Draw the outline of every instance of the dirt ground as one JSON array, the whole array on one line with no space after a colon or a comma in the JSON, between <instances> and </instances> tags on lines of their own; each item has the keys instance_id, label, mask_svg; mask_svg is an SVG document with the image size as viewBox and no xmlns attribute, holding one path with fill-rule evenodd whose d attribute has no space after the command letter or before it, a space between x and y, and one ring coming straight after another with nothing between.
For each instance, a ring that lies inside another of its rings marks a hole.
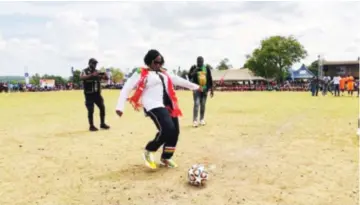
<instances>
[{"instance_id":1,"label":"dirt ground","mask_svg":"<svg viewBox=\"0 0 360 205\"><path fill-rule=\"evenodd\" d=\"M192 128L192 96L190 92L179 92L180 104L184 113L181 123L181 134L176 153L174 158L180 166L176 169L161 168L155 171L149 171L143 163L141 154L146 143L154 137L156 130L150 119L144 117L142 112L136 113L128 104L122 120L116 117L114 110L119 91L104 91L107 111L107 120L112 130L93 133L88 132L87 115L82 91L63 91L61 92L0 94L0 205L143 205L167 205L204 204L219 205L232 204L263 205L357 205L359 196L358 185L359 168L358 139L356 135L358 106L356 97L310 97L310 93L276 93L258 92L236 93L217 93L214 98L208 100L206 118L208 124L204 127ZM187 184L186 176L188 168L194 163L204 163L210 173L208 184L202 188L196 188ZM99 122L97 107L94 121ZM160 151L155 157L160 157Z\"/></svg>"}]
</instances>

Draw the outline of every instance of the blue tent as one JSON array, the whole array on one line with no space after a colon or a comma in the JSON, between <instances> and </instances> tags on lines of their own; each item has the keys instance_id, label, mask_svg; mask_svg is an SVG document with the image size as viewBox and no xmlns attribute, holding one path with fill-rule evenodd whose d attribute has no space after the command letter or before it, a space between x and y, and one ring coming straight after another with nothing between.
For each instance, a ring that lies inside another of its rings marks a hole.
<instances>
[{"instance_id":1,"label":"blue tent","mask_svg":"<svg viewBox=\"0 0 360 205\"><path fill-rule=\"evenodd\" d=\"M300 69L296 70L291 70L290 73L291 76L289 76L293 79L306 79L313 78L314 76L314 75L311 71L307 69L305 65L303 64Z\"/></svg>"}]
</instances>

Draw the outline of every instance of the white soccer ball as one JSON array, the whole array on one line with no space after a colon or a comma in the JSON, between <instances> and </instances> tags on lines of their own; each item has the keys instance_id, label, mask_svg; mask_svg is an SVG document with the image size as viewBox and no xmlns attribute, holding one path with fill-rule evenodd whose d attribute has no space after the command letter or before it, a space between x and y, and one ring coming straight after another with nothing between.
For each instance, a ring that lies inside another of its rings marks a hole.
<instances>
[{"instance_id":1,"label":"white soccer ball","mask_svg":"<svg viewBox=\"0 0 360 205\"><path fill-rule=\"evenodd\" d=\"M206 170L205 169L204 165L198 164L194 164L196 165L192 165L192 166L188 171L188 180L191 185L200 186L204 185L205 183L208 179L208 174Z\"/></svg>"}]
</instances>

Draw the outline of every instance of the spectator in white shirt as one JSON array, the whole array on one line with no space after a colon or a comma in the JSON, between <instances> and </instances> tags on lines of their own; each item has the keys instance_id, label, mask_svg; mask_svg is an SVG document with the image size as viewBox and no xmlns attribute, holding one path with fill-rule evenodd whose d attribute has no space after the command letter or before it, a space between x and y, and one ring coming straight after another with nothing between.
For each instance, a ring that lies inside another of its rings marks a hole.
<instances>
[{"instance_id":1,"label":"spectator in white shirt","mask_svg":"<svg viewBox=\"0 0 360 205\"><path fill-rule=\"evenodd\" d=\"M335 92L335 96L340 96L340 89L339 85L340 87L340 83L341 77L339 75L335 75L337 76L334 76L333 81Z\"/></svg>"},{"instance_id":2,"label":"spectator in white shirt","mask_svg":"<svg viewBox=\"0 0 360 205\"><path fill-rule=\"evenodd\" d=\"M322 94L324 97L327 93L328 90L329 92L329 86L331 79L329 76L324 76L322 82L323 83Z\"/></svg>"},{"instance_id":3,"label":"spectator in white shirt","mask_svg":"<svg viewBox=\"0 0 360 205\"><path fill-rule=\"evenodd\" d=\"M124 105L127 98L137 111L143 104L145 115L151 118L158 130L154 140L150 141L146 146L143 156L147 166L152 169L156 169L156 164L153 155L162 145L163 147L163 151L161 157L161 165L168 167L177 167L177 165L172 159L177 144L179 133L179 124L178 117L182 115L180 108L178 106L177 100L173 86L175 85L187 88L191 90L201 90L200 86L175 75L169 74L161 68L164 63L164 57L156 50L149 50L145 57L144 62L149 67L139 69L127 80L120 94L116 108L116 113L120 116L122 116L124 109ZM128 98L129 93L136 87L137 88L133 96Z\"/></svg>"}]
</instances>

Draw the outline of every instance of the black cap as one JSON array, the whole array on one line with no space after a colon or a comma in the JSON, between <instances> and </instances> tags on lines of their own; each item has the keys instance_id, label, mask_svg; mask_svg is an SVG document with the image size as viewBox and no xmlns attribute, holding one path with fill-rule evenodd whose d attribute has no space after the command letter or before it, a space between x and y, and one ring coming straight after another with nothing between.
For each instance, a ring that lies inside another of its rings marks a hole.
<instances>
[{"instance_id":1,"label":"black cap","mask_svg":"<svg viewBox=\"0 0 360 205\"><path fill-rule=\"evenodd\" d=\"M90 58L89 60L89 64L95 63L96 64L99 62L94 58Z\"/></svg>"}]
</instances>

